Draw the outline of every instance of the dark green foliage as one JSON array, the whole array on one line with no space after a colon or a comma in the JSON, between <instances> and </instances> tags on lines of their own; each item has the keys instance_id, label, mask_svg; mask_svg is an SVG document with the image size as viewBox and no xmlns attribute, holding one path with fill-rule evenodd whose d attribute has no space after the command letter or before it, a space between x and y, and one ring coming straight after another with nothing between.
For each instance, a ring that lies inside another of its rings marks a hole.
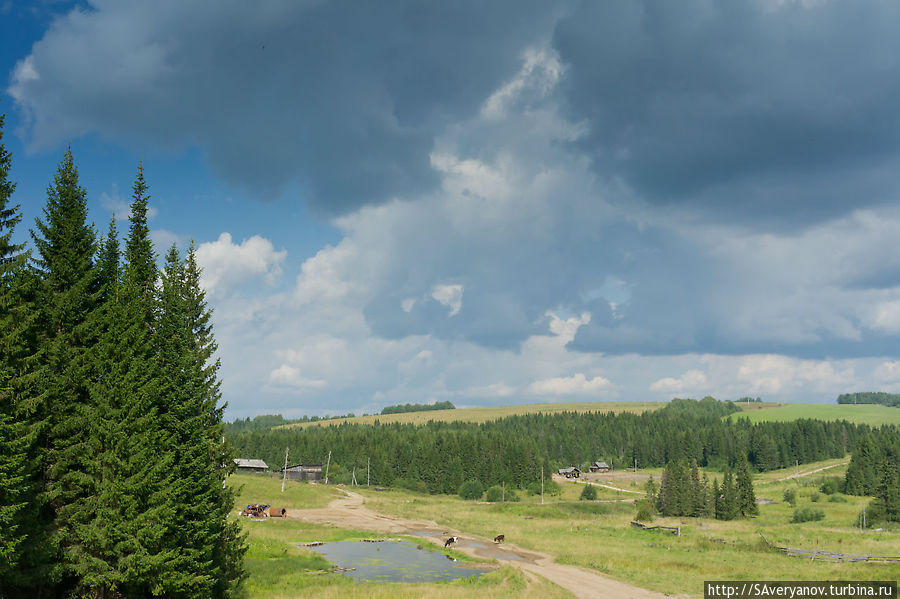
<instances>
[{"instance_id":1,"label":"dark green foliage","mask_svg":"<svg viewBox=\"0 0 900 599\"><path fill-rule=\"evenodd\" d=\"M652 502L646 499L636 501L637 512L634 519L639 522L653 522L655 511Z\"/></svg>"},{"instance_id":2,"label":"dark green foliage","mask_svg":"<svg viewBox=\"0 0 900 599\"><path fill-rule=\"evenodd\" d=\"M838 477L829 477L824 479L820 487L819 487L821 492L827 495L832 495L839 492L843 486L843 481Z\"/></svg>"},{"instance_id":3,"label":"dark green foliage","mask_svg":"<svg viewBox=\"0 0 900 599\"><path fill-rule=\"evenodd\" d=\"M832 503L847 503L848 499L843 495L835 493L837 494L830 495L828 501Z\"/></svg>"},{"instance_id":4,"label":"dark green foliage","mask_svg":"<svg viewBox=\"0 0 900 599\"><path fill-rule=\"evenodd\" d=\"M579 497L579 500L585 500L592 501L597 499L597 493L596 489L593 485L585 484L583 489Z\"/></svg>"},{"instance_id":5,"label":"dark green foliage","mask_svg":"<svg viewBox=\"0 0 900 599\"><path fill-rule=\"evenodd\" d=\"M891 394L883 392L858 392L856 393L842 394L837 397L837 404L878 404L895 407L900 406L900 394Z\"/></svg>"},{"instance_id":6,"label":"dark green foliage","mask_svg":"<svg viewBox=\"0 0 900 599\"><path fill-rule=\"evenodd\" d=\"M210 598L234 596L243 577L244 542L236 522L226 520L234 499L224 483L232 458L224 442L215 346L193 247L183 265L175 253L161 288L147 222L147 187L139 168L123 267L114 219L97 253L93 229L87 222L86 200L70 150L66 152L48 192L47 203L32 235L38 254L30 266L28 253L9 243L18 215L6 206L11 186L4 184L8 155L0 148L0 422L0 593L5 597L57 596Z\"/></svg>"},{"instance_id":7,"label":"dark green foliage","mask_svg":"<svg viewBox=\"0 0 900 599\"><path fill-rule=\"evenodd\" d=\"M484 486L477 480L469 480L460 485L458 493L461 498L468 500L480 500L484 492Z\"/></svg>"},{"instance_id":8,"label":"dark green foliage","mask_svg":"<svg viewBox=\"0 0 900 599\"><path fill-rule=\"evenodd\" d=\"M737 506L738 511L741 517L748 517L758 515L759 509L757 504L748 462L746 456L742 454L739 458L737 466L736 475L735 487Z\"/></svg>"},{"instance_id":9,"label":"dark green foliage","mask_svg":"<svg viewBox=\"0 0 900 599\"><path fill-rule=\"evenodd\" d=\"M659 491L655 481L652 474L648 479L645 485L645 490L646 498L655 509L655 506L658 505L658 497Z\"/></svg>"},{"instance_id":10,"label":"dark green foliage","mask_svg":"<svg viewBox=\"0 0 900 599\"><path fill-rule=\"evenodd\" d=\"M792 523L798 523L823 520L825 516L824 512L820 509L816 509L811 507L802 507L794 510L793 516L791 520Z\"/></svg>"},{"instance_id":11,"label":"dark green foliage","mask_svg":"<svg viewBox=\"0 0 900 599\"><path fill-rule=\"evenodd\" d=\"M502 487L498 485L496 485L487 489L485 496L485 501L490 502L499 502L504 501L504 491Z\"/></svg>"},{"instance_id":12,"label":"dark green foliage","mask_svg":"<svg viewBox=\"0 0 900 599\"><path fill-rule=\"evenodd\" d=\"M389 406L382 409L381 414L383 415L425 411L430 411L454 409L456 408L449 400L432 404L401 404Z\"/></svg>"},{"instance_id":13,"label":"dark green foliage","mask_svg":"<svg viewBox=\"0 0 900 599\"><path fill-rule=\"evenodd\" d=\"M788 503L793 507L797 506L796 505L797 497L797 493L796 489L792 487L789 487L784 490L783 495L783 500Z\"/></svg>"},{"instance_id":14,"label":"dark green foliage","mask_svg":"<svg viewBox=\"0 0 900 599\"><path fill-rule=\"evenodd\" d=\"M818 502L820 498L820 496L818 492L814 492L810 494L810 501L813 502Z\"/></svg>"}]
</instances>

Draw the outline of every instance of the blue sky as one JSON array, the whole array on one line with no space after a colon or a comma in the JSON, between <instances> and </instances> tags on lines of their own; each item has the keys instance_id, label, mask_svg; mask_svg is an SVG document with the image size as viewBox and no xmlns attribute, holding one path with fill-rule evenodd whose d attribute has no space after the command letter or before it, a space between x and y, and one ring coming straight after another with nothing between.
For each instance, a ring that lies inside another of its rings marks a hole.
<instances>
[{"instance_id":1,"label":"blue sky","mask_svg":"<svg viewBox=\"0 0 900 599\"><path fill-rule=\"evenodd\" d=\"M25 238L66 144L71 142L97 227L103 232L112 214L124 220L136 166L142 159L151 188L152 228L158 251L196 241L216 324L228 417L374 412L389 404L449 400L460 406L575 400L662 400L677 396L832 402L838 393L862 390L900 391L900 207L897 176L900 159L900 41L895 34L900 12L895 2L827 0L583 2L266 2L25 2L0 0L0 64L7 74L0 111L7 113L4 142L11 151Z\"/></svg>"}]
</instances>

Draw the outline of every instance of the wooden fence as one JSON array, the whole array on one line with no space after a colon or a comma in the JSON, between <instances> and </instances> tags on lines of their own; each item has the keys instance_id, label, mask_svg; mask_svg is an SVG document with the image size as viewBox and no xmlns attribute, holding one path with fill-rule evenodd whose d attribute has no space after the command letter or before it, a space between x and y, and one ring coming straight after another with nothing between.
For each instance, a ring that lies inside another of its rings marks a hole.
<instances>
[{"instance_id":1,"label":"wooden fence","mask_svg":"<svg viewBox=\"0 0 900 599\"><path fill-rule=\"evenodd\" d=\"M657 526L647 526L639 522L633 521L630 524L634 527L644 530L662 530L670 532L676 536L680 537L680 526L675 527Z\"/></svg>"},{"instance_id":2,"label":"wooden fence","mask_svg":"<svg viewBox=\"0 0 900 599\"><path fill-rule=\"evenodd\" d=\"M838 553L821 550L812 550L777 546L772 543L760 532L760 535L769 547L790 556L820 561L841 562L869 562L892 563L900 563L900 557L896 556L878 556L858 554L842 553Z\"/></svg>"}]
</instances>

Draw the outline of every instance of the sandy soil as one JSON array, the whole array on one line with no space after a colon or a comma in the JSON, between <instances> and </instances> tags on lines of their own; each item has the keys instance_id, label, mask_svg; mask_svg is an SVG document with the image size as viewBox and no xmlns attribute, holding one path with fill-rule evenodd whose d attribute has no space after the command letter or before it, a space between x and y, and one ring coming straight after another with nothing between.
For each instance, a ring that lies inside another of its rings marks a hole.
<instances>
[{"instance_id":1,"label":"sandy soil","mask_svg":"<svg viewBox=\"0 0 900 599\"><path fill-rule=\"evenodd\" d=\"M490 539L467 534L444 527L433 521L418 521L377 513L364 506L364 498L359 494L344 490L346 496L332 501L326 509L294 510L291 515L311 523L374 531L378 533L416 535L440 544L449 536L457 536L461 539L453 548L476 558L497 559L521 569L526 572L539 575L564 588L579 598L605 598L662 599L664 595L611 579L595 572L576 567L554 563L553 558L543 553L523 550L510 543L496 544Z\"/></svg>"}]
</instances>

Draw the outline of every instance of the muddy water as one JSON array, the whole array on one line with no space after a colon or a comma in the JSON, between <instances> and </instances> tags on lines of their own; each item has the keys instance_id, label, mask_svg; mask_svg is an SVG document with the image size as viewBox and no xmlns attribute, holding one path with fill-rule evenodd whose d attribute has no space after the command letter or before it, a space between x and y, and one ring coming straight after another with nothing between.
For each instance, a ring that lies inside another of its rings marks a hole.
<instances>
[{"instance_id":1,"label":"muddy water","mask_svg":"<svg viewBox=\"0 0 900 599\"><path fill-rule=\"evenodd\" d=\"M404 541L388 541L373 543L358 541L345 541L328 543L307 549L320 553L333 564L342 568L356 568L342 573L358 580L389 582L430 582L445 581L472 576L479 576L488 570L461 566L439 551L430 551L426 549L417 549L417 545Z\"/></svg>"}]
</instances>

